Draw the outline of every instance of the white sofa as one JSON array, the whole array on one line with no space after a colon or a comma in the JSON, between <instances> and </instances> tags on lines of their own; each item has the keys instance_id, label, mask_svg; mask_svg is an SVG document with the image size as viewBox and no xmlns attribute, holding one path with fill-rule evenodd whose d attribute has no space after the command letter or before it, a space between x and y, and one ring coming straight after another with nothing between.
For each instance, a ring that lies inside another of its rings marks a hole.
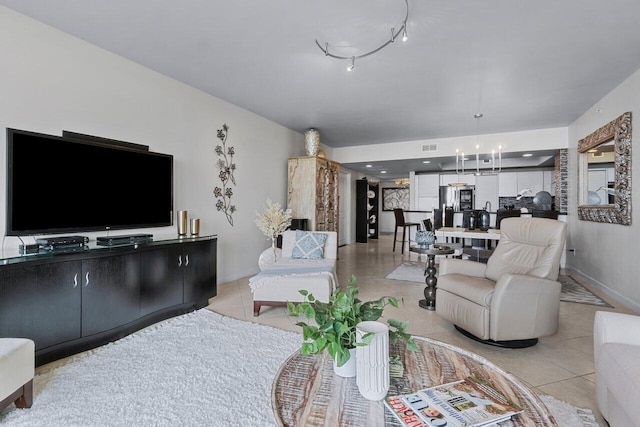
<instances>
[{"instance_id":1,"label":"white sofa","mask_svg":"<svg viewBox=\"0 0 640 427\"><path fill-rule=\"evenodd\" d=\"M595 316L594 329L594 353L596 384L596 393L598 408L611 427L640 426L640 316L601 311L597 311Z\"/></svg>"},{"instance_id":2,"label":"white sofa","mask_svg":"<svg viewBox=\"0 0 640 427\"><path fill-rule=\"evenodd\" d=\"M250 279L250 286L253 294L254 310L254 316L258 316L261 306L285 306L287 301L294 302L300 302L304 298L298 291L304 289L313 294L316 299L328 303L329 297L338 284L335 270L338 244L336 232L314 232L328 235L324 245L324 259L295 259L291 257L296 240L296 231L288 230L283 233L281 256L273 264L269 265L261 272Z\"/></svg>"}]
</instances>

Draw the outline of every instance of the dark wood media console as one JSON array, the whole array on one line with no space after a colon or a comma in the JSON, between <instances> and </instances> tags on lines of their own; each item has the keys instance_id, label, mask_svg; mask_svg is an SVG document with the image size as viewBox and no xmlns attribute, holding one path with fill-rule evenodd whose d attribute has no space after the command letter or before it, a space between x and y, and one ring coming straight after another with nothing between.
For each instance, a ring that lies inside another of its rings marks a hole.
<instances>
[{"instance_id":1,"label":"dark wood media console","mask_svg":"<svg viewBox=\"0 0 640 427\"><path fill-rule=\"evenodd\" d=\"M4 258L0 259L0 337L23 337L35 340L37 366L116 340L156 322L204 307L217 292L217 236L202 237L166 240L134 245L110 247L90 246L79 251L44 253Z\"/></svg>"}]
</instances>

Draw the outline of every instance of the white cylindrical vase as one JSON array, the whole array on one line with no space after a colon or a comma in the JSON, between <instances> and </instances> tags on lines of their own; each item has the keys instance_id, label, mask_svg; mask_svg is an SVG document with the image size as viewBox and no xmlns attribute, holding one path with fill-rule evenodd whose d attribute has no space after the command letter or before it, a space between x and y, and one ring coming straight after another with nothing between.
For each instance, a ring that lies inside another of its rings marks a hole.
<instances>
[{"instance_id":1,"label":"white cylindrical vase","mask_svg":"<svg viewBox=\"0 0 640 427\"><path fill-rule=\"evenodd\" d=\"M356 348L352 349L349 349L350 358L346 363L339 367L334 359L333 363L334 373L339 376L343 377L348 378L356 376Z\"/></svg>"},{"instance_id":2,"label":"white cylindrical vase","mask_svg":"<svg viewBox=\"0 0 640 427\"><path fill-rule=\"evenodd\" d=\"M373 337L369 344L356 347L356 382L361 395L367 399L376 401L384 398L388 392L390 383L389 370L389 330L387 325L383 323L375 321L366 321L359 323L356 327L356 342L362 342L362 337L368 333L372 333Z\"/></svg>"}]
</instances>

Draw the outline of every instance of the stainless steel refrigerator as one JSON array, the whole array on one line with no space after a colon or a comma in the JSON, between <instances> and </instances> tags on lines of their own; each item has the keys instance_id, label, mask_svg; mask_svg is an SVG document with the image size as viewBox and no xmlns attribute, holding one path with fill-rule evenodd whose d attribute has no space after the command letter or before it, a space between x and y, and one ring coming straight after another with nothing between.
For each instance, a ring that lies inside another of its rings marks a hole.
<instances>
[{"instance_id":1,"label":"stainless steel refrigerator","mask_svg":"<svg viewBox=\"0 0 640 427\"><path fill-rule=\"evenodd\" d=\"M475 186L470 185L468 186L459 187L447 186L441 186L440 189L439 208L442 208L443 204L446 207L451 207L456 212L468 210L473 210L475 207Z\"/></svg>"}]
</instances>

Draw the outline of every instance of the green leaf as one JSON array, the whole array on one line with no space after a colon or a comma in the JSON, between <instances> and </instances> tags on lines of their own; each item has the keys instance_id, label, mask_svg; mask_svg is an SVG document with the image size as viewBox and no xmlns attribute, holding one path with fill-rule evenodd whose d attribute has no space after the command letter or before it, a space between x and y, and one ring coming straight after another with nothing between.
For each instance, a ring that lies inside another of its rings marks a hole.
<instances>
[{"instance_id":1,"label":"green leaf","mask_svg":"<svg viewBox=\"0 0 640 427\"><path fill-rule=\"evenodd\" d=\"M316 340L318 351L318 352L324 350L328 343L328 341L326 337L321 337Z\"/></svg>"},{"instance_id":2,"label":"green leaf","mask_svg":"<svg viewBox=\"0 0 640 427\"><path fill-rule=\"evenodd\" d=\"M373 339L375 334L371 332L364 334L361 338L361 343L366 346L366 345L370 344Z\"/></svg>"},{"instance_id":3,"label":"green leaf","mask_svg":"<svg viewBox=\"0 0 640 427\"><path fill-rule=\"evenodd\" d=\"M315 317L315 311L314 309L311 305L307 305L304 309L304 316L309 319L311 319Z\"/></svg>"},{"instance_id":4,"label":"green leaf","mask_svg":"<svg viewBox=\"0 0 640 427\"><path fill-rule=\"evenodd\" d=\"M306 296L310 293L306 290L302 289L303 290L298 290L299 293L304 296Z\"/></svg>"}]
</instances>

